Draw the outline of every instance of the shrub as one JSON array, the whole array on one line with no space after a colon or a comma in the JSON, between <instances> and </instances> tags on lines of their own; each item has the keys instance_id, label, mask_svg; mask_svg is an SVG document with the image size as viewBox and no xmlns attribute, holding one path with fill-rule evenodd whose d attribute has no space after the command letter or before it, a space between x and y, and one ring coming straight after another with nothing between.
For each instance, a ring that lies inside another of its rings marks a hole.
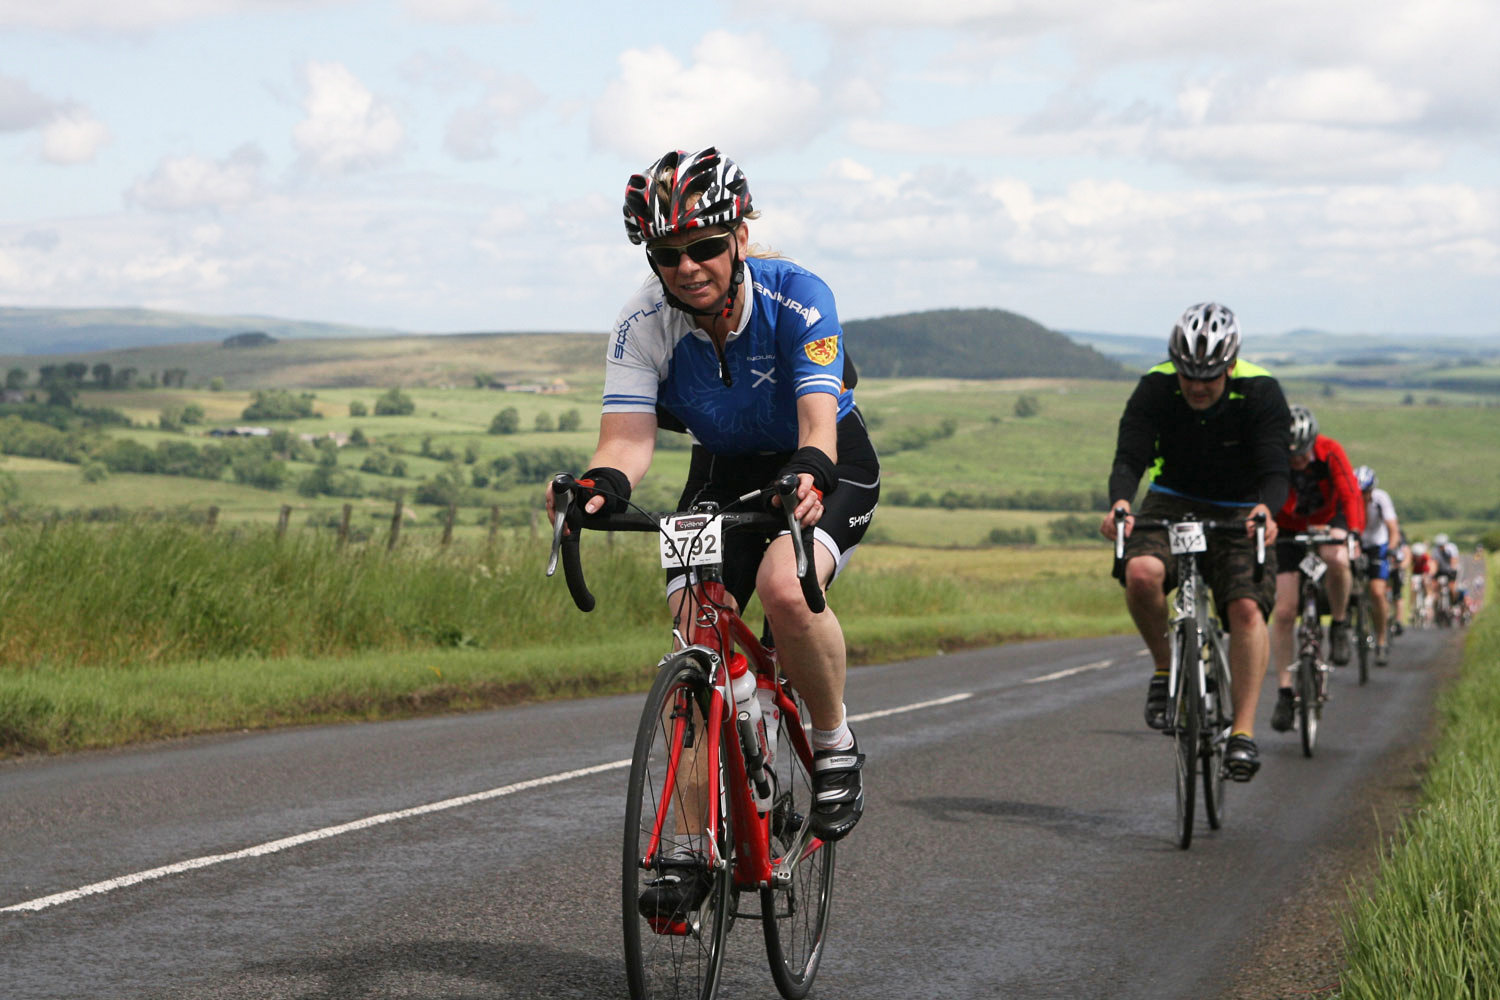
<instances>
[{"instance_id":1,"label":"shrub","mask_svg":"<svg viewBox=\"0 0 1500 1000\"><path fill-rule=\"evenodd\" d=\"M364 417L368 415L368 409L363 401L359 400L352 400L349 404L349 415L352 417Z\"/></svg>"},{"instance_id":2,"label":"shrub","mask_svg":"<svg viewBox=\"0 0 1500 1000\"><path fill-rule=\"evenodd\" d=\"M488 434L513 434L518 431L520 422L519 413L514 407L507 407L496 414L489 427Z\"/></svg>"},{"instance_id":3,"label":"shrub","mask_svg":"<svg viewBox=\"0 0 1500 1000\"><path fill-rule=\"evenodd\" d=\"M415 408L414 402L397 387L392 387L375 401L374 412L375 416L402 415L409 415L413 413Z\"/></svg>"},{"instance_id":4,"label":"shrub","mask_svg":"<svg viewBox=\"0 0 1500 1000\"><path fill-rule=\"evenodd\" d=\"M242 418L248 420L292 420L312 417L314 413L313 408L314 394L302 393L296 396L285 390L255 391L252 403L242 413Z\"/></svg>"}]
</instances>

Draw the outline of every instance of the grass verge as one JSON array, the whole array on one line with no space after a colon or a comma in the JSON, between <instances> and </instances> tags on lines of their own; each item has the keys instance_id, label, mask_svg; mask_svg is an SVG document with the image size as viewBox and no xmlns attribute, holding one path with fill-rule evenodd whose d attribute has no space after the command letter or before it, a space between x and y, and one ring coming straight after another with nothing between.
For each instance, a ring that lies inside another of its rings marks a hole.
<instances>
[{"instance_id":1,"label":"grass verge","mask_svg":"<svg viewBox=\"0 0 1500 1000\"><path fill-rule=\"evenodd\" d=\"M561 579L544 578L545 544L407 546L391 554L381 546L340 548L314 533L286 537L252 529L213 534L167 522L128 522L116 525L12 526L0 538L0 719L0 755L106 747L150 739L283 725L391 718L596 693L645 690L670 637L652 540L590 538L584 559L600 608L587 616L574 609ZM870 547L831 592L855 665L1016 639L1107 634L1130 628L1118 587L1108 576L1108 552L1099 549L945 550ZM759 620L754 601L746 617Z\"/></svg>"},{"instance_id":2,"label":"grass verge","mask_svg":"<svg viewBox=\"0 0 1500 1000\"><path fill-rule=\"evenodd\" d=\"M1403 825L1381 857L1376 883L1368 891L1351 889L1349 909L1343 920L1347 968L1341 976L1341 1000L1388 1000L1408 997L1426 1000L1479 1000L1500 996L1500 615L1492 606L1477 619L1466 642L1461 678L1439 701L1442 735L1424 786L1420 808Z\"/></svg>"}]
</instances>

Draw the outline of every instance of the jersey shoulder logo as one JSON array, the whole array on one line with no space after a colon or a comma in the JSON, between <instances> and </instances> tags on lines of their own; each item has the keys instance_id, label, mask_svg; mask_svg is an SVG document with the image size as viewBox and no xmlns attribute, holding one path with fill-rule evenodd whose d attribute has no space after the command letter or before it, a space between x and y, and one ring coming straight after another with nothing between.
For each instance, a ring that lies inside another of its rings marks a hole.
<instances>
[{"instance_id":1,"label":"jersey shoulder logo","mask_svg":"<svg viewBox=\"0 0 1500 1000\"><path fill-rule=\"evenodd\" d=\"M836 335L819 339L805 345L804 350L808 358L816 364L825 366L833 362L838 357L838 339Z\"/></svg>"}]
</instances>

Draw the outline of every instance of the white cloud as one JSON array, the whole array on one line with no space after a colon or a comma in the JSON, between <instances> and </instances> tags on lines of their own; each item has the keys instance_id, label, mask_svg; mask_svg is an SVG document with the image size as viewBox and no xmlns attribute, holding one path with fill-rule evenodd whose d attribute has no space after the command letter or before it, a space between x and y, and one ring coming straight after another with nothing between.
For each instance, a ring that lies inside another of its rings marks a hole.
<instances>
[{"instance_id":1,"label":"white cloud","mask_svg":"<svg viewBox=\"0 0 1500 1000\"><path fill-rule=\"evenodd\" d=\"M458 110L450 120L445 133L444 148L457 159L468 161L490 159L497 155L495 141L502 129L513 129L524 116L546 106L546 97L534 84L522 77L510 75L495 75L489 82L487 91L477 104Z\"/></svg>"},{"instance_id":2,"label":"white cloud","mask_svg":"<svg viewBox=\"0 0 1500 1000\"><path fill-rule=\"evenodd\" d=\"M592 111L590 131L595 145L644 163L670 149L696 149L715 144L735 157L803 145L826 126L819 87L798 74L789 56L760 35L737 35L717 30L706 33L693 50L691 64L685 65L663 47L625 50L619 58L620 75L608 84Z\"/></svg>"},{"instance_id":3,"label":"white cloud","mask_svg":"<svg viewBox=\"0 0 1500 1000\"><path fill-rule=\"evenodd\" d=\"M349 0L132 0L5 0L0 6L0 28L40 29L87 33L106 31L137 31L211 17L248 13L283 11L295 7L344 5Z\"/></svg>"},{"instance_id":4,"label":"white cloud","mask_svg":"<svg viewBox=\"0 0 1500 1000\"><path fill-rule=\"evenodd\" d=\"M1420 89L1395 85L1380 79L1367 67L1339 67L1311 70L1300 74L1277 76L1267 79L1245 108L1245 114L1252 119L1363 125L1390 125L1414 122L1425 113L1430 103L1427 94Z\"/></svg>"},{"instance_id":5,"label":"white cloud","mask_svg":"<svg viewBox=\"0 0 1500 1000\"><path fill-rule=\"evenodd\" d=\"M309 62L306 68L307 95L304 104L308 116L293 129L293 140L303 155L317 170L332 173L347 173L377 167L393 160L399 155L405 142L405 130L394 111L376 98L347 67L340 63Z\"/></svg>"},{"instance_id":6,"label":"white cloud","mask_svg":"<svg viewBox=\"0 0 1500 1000\"><path fill-rule=\"evenodd\" d=\"M55 114L58 107L57 103L33 90L25 81L0 74L0 132L25 131L41 125Z\"/></svg>"},{"instance_id":7,"label":"white cloud","mask_svg":"<svg viewBox=\"0 0 1500 1000\"><path fill-rule=\"evenodd\" d=\"M505 0L402 0L401 7L408 15L417 20L444 23L466 24L471 23L513 23L523 20Z\"/></svg>"},{"instance_id":8,"label":"white cloud","mask_svg":"<svg viewBox=\"0 0 1500 1000\"><path fill-rule=\"evenodd\" d=\"M59 111L42 129L42 149L45 160L57 164L72 164L90 161L101 147L111 140L109 129L84 108L73 106Z\"/></svg>"},{"instance_id":9,"label":"white cloud","mask_svg":"<svg viewBox=\"0 0 1500 1000\"><path fill-rule=\"evenodd\" d=\"M263 187L261 173L266 164L265 154L251 143L234 150L225 160L215 161L193 155L163 158L149 176L138 181L127 191L127 199L150 210L168 212L234 208L245 204L261 194Z\"/></svg>"}]
</instances>

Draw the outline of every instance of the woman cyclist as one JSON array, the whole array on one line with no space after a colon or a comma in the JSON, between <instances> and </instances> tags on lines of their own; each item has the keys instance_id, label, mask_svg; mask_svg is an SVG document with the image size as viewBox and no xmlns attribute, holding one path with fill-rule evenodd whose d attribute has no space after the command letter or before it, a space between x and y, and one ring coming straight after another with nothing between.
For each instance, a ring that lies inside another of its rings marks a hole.
<instances>
[{"instance_id":1,"label":"woman cyclist","mask_svg":"<svg viewBox=\"0 0 1500 1000\"><path fill-rule=\"evenodd\" d=\"M703 500L725 505L789 472L798 475L795 518L815 530L814 559L819 582L826 588L848 560L870 523L879 495L879 463L854 400L854 369L848 364L832 293L821 279L786 259L759 255L749 242L747 220L757 218L746 177L713 146L696 152L670 151L626 183L623 220L629 241L644 246L652 273L621 309L608 346L599 442L581 481L593 485L583 508L588 513L619 511L649 467L659 427L690 432L695 445L679 509ZM815 752L813 831L825 840L847 836L863 813L862 754L844 712L845 647L840 624L831 609L813 615L800 589L790 536L767 538L740 531L725 538L724 579L740 609L757 591L773 632L781 666L808 706ZM668 573L668 598L679 614L688 580L683 570ZM685 909L697 906L697 887L686 886ZM650 905L667 908L678 904L662 899Z\"/></svg>"}]
</instances>

